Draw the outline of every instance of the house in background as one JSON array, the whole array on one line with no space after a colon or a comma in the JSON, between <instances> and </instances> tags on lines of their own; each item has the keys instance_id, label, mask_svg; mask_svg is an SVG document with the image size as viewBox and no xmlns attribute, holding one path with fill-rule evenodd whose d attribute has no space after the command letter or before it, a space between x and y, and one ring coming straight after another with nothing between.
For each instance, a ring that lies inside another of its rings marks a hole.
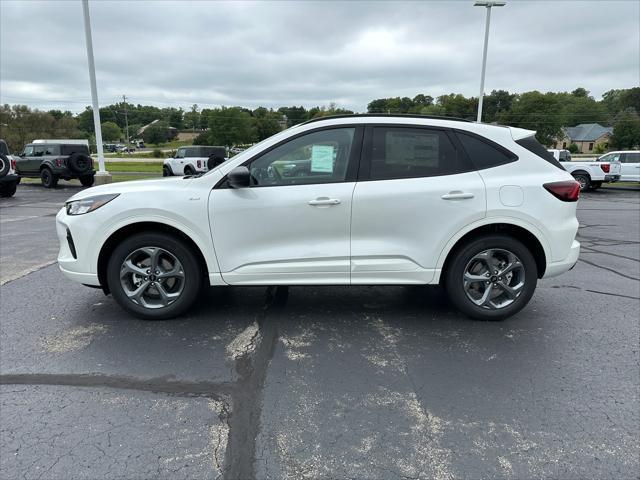
<instances>
[{"instance_id":1,"label":"house in background","mask_svg":"<svg viewBox=\"0 0 640 480\"><path fill-rule=\"evenodd\" d=\"M575 143L578 147L578 153L593 153L598 145L603 145L607 147L613 132L613 127L605 127L596 123L591 123L587 124L581 124L574 127L567 127L563 128L563 137L556 140L555 149L568 149L571 143Z\"/></svg>"}]
</instances>

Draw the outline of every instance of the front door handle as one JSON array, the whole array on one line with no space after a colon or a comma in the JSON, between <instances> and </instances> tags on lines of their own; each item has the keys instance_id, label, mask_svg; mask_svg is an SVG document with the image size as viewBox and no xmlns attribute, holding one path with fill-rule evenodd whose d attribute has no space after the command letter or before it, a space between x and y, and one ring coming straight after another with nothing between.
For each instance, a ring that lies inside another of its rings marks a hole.
<instances>
[{"instance_id":1,"label":"front door handle","mask_svg":"<svg viewBox=\"0 0 640 480\"><path fill-rule=\"evenodd\" d=\"M325 197L320 197L316 199L308 201L308 205L313 206L328 206L337 205L341 203L342 202L338 199L333 199Z\"/></svg>"},{"instance_id":2,"label":"front door handle","mask_svg":"<svg viewBox=\"0 0 640 480\"><path fill-rule=\"evenodd\" d=\"M465 192L459 191L452 191L447 194L442 195L441 199L447 200L468 199L474 198L474 194L472 193Z\"/></svg>"}]
</instances>

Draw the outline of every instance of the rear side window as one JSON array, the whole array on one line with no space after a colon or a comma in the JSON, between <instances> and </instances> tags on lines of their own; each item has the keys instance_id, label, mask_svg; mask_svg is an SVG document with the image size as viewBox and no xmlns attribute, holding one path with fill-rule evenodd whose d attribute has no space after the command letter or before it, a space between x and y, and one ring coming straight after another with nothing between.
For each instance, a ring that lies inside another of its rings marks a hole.
<instances>
[{"instance_id":1,"label":"rear side window","mask_svg":"<svg viewBox=\"0 0 640 480\"><path fill-rule=\"evenodd\" d=\"M473 169L455 147L445 131L420 128L388 127L374 127L373 131L370 174L370 180L376 180L426 177L447 175L469 171Z\"/></svg>"},{"instance_id":2,"label":"rear side window","mask_svg":"<svg viewBox=\"0 0 640 480\"><path fill-rule=\"evenodd\" d=\"M203 157L208 157L212 155L220 157L226 157L226 149L222 147L200 147L201 153L200 151L200 156Z\"/></svg>"},{"instance_id":3,"label":"rear side window","mask_svg":"<svg viewBox=\"0 0 640 480\"><path fill-rule=\"evenodd\" d=\"M89 155L89 148L85 145L75 145L72 144L68 145L60 145L61 154L66 156L75 153L80 153L85 155Z\"/></svg>"},{"instance_id":4,"label":"rear side window","mask_svg":"<svg viewBox=\"0 0 640 480\"><path fill-rule=\"evenodd\" d=\"M484 169L506 164L516 161L518 158L516 155L491 141L469 134L460 132L455 132L459 139L468 156L477 169Z\"/></svg>"},{"instance_id":5,"label":"rear side window","mask_svg":"<svg viewBox=\"0 0 640 480\"><path fill-rule=\"evenodd\" d=\"M536 140L535 136L531 136L516 141L517 144L528 150L537 156L545 160L560 169L565 170L558 160L549 152Z\"/></svg>"}]
</instances>

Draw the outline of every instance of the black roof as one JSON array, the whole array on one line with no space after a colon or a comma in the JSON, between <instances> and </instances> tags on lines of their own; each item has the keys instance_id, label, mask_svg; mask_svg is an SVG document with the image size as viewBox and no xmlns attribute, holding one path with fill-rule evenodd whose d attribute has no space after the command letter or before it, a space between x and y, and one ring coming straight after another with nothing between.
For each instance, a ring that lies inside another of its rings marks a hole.
<instances>
[{"instance_id":1,"label":"black roof","mask_svg":"<svg viewBox=\"0 0 640 480\"><path fill-rule=\"evenodd\" d=\"M376 113L362 113L360 114L344 114L318 117L308 120L301 124L306 124L324 120L338 119L343 118L375 117L402 118L434 119L439 120L443 120L465 122L472 122L469 120L456 117L451 117L430 115L410 114L398 114Z\"/></svg>"}]
</instances>

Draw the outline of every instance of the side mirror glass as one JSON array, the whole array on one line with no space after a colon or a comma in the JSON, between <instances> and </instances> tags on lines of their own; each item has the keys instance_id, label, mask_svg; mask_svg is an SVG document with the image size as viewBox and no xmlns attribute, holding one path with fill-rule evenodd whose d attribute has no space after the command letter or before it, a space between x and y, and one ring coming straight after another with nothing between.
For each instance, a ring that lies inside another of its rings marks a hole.
<instances>
[{"instance_id":1,"label":"side mirror glass","mask_svg":"<svg viewBox=\"0 0 640 480\"><path fill-rule=\"evenodd\" d=\"M227 176L229 184L232 188L242 188L249 187L250 183L250 174L249 169L245 166L239 166L231 170Z\"/></svg>"}]
</instances>

